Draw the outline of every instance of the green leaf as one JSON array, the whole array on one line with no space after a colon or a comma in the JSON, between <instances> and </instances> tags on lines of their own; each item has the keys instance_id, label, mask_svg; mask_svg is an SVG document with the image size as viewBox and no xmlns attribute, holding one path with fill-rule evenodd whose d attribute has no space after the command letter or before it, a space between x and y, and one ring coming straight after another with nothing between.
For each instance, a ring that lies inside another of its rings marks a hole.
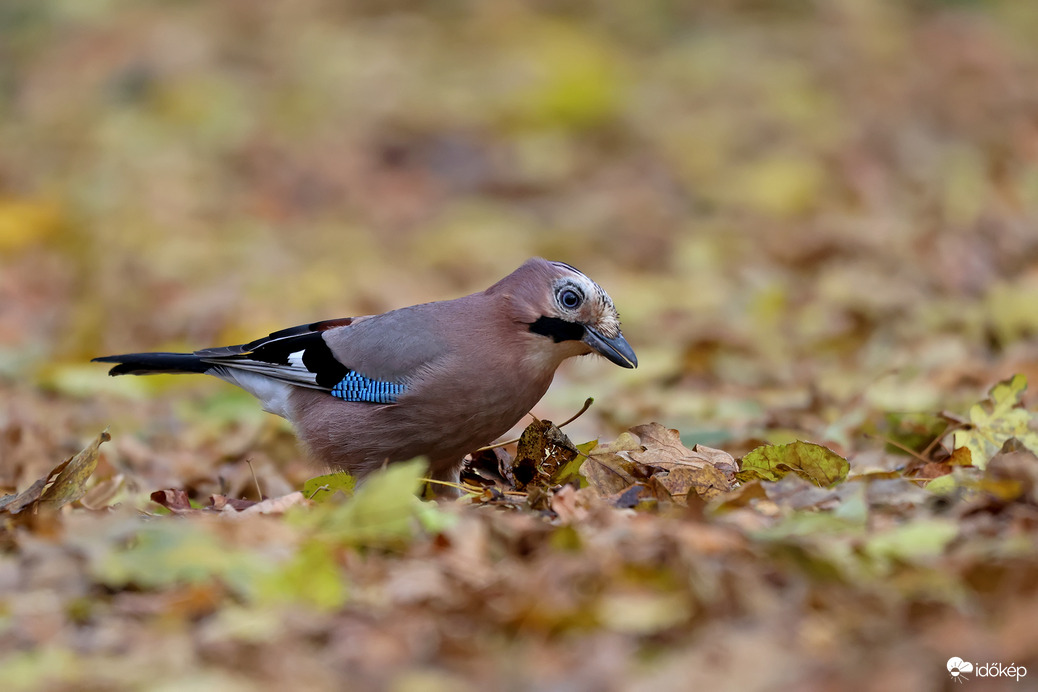
<instances>
[{"instance_id":1,"label":"green leaf","mask_svg":"<svg viewBox=\"0 0 1038 692\"><path fill-rule=\"evenodd\" d=\"M304 483L303 490L304 497L318 503L323 503L334 497L337 493L341 493L343 497L348 498L354 494L356 483L356 477L344 472L336 472L311 478Z\"/></svg>"},{"instance_id":2,"label":"green leaf","mask_svg":"<svg viewBox=\"0 0 1038 692\"><path fill-rule=\"evenodd\" d=\"M587 481L579 472L581 467L584 463L589 455L598 445L598 440L596 439L577 446L578 455L558 469L553 476L551 480L552 483L561 485L575 479L579 481L581 487L587 487Z\"/></svg>"},{"instance_id":3,"label":"green leaf","mask_svg":"<svg viewBox=\"0 0 1038 692\"><path fill-rule=\"evenodd\" d=\"M348 501L341 504L327 503L318 507L291 513L295 521L314 530L321 537L348 545L381 546L398 546L407 543L419 527L430 525L429 512L439 512L434 506L423 503L416 495L423 482L427 465L422 459L393 464L369 476Z\"/></svg>"},{"instance_id":4,"label":"green leaf","mask_svg":"<svg viewBox=\"0 0 1038 692\"><path fill-rule=\"evenodd\" d=\"M338 608L346 601L347 591L334 550L324 541L312 538L301 543L300 547L281 560L257 551L243 549L220 539L209 526L193 521L164 521L140 526L130 544L121 547L121 540L103 542L90 550L92 575L98 582L112 588L134 587L145 590L161 590L181 584L203 584L217 579L239 598L248 602L302 604L325 610Z\"/></svg>"},{"instance_id":5,"label":"green leaf","mask_svg":"<svg viewBox=\"0 0 1038 692\"><path fill-rule=\"evenodd\" d=\"M140 527L135 533L135 540L123 549L96 551L92 556L91 570L98 581L110 587L121 588L131 584L139 588L156 589L178 584L196 584L217 577L240 595L248 595L254 587L257 578L270 570L270 566L257 555L231 549L220 542L203 526L185 522L157 521Z\"/></svg>"},{"instance_id":6,"label":"green leaf","mask_svg":"<svg viewBox=\"0 0 1038 692\"><path fill-rule=\"evenodd\" d=\"M999 451L1007 440L1014 438L1033 452L1038 453L1038 432L1030 427L1034 420L1034 415L1021 407L1021 397L1027 386L1026 376L1018 374L1007 380L998 383L990 390L988 399L972 406L969 413L970 429L954 431L953 444L955 448L965 447L969 449L973 465L983 469L994 455Z\"/></svg>"},{"instance_id":7,"label":"green leaf","mask_svg":"<svg viewBox=\"0 0 1038 692\"><path fill-rule=\"evenodd\" d=\"M275 602L304 603L323 610L335 610L345 602L347 595L346 583L335 557L335 553L325 542L312 539L303 543L292 560L281 569L259 583L260 595L266 600Z\"/></svg>"},{"instance_id":8,"label":"green leaf","mask_svg":"<svg viewBox=\"0 0 1038 692\"><path fill-rule=\"evenodd\" d=\"M871 537L865 543L863 549L866 554L882 561L897 561L911 563L934 558L942 555L946 547L959 533L959 527L954 521L942 519L918 519Z\"/></svg>"},{"instance_id":9,"label":"green leaf","mask_svg":"<svg viewBox=\"0 0 1038 692\"><path fill-rule=\"evenodd\" d=\"M829 487L845 480L850 469L847 460L825 447L811 443L798 441L791 444L759 447L748 454L741 461L741 469L736 475L739 481L745 482L757 479L761 480L776 481L792 472L822 487Z\"/></svg>"},{"instance_id":10,"label":"green leaf","mask_svg":"<svg viewBox=\"0 0 1038 692\"><path fill-rule=\"evenodd\" d=\"M937 495L949 495L955 492L960 486L959 479L953 474L949 473L935 478L926 483L925 489Z\"/></svg>"}]
</instances>

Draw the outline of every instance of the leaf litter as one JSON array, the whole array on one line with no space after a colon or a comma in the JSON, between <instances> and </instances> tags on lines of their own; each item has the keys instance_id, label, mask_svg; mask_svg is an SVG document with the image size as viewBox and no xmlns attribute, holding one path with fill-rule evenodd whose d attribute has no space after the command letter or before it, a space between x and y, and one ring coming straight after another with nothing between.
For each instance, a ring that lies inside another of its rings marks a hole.
<instances>
[{"instance_id":1,"label":"leaf litter","mask_svg":"<svg viewBox=\"0 0 1038 692\"><path fill-rule=\"evenodd\" d=\"M682 669L683 651L741 641L732 619L758 613L760 628L796 626L803 634L789 643L791 656L815 656L859 640L864 627L877 646L904 626L917 633L912 655L933 656L946 628L962 628L981 606L993 617L1008 617L1017 607L1038 608L1018 574L1038 574L1038 457L1014 436L978 465L946 462L946 474L926 479L892 456L893 471L856 471L852 460L808 442L760 446L737 460L723 450L684 443L678 431L655 423L635 427L607 443L575 444L551 422L538 420L527 427L514 453L493 449L494 477L474 454L463 497L453 502L422 502L418 496L425 468L420 462L394 465L357 486L344 474L314 477L284 497L243 500L217 494L198 502L182 489L159 490L107 504L82 502L109 479L94 479L107 431L23 492L3 499L3 572L55 601L11 600L5 586L7 662L27 681L71 681L44 665L55 657L93 681L106 680L100 660L119 671L114 688L139 686L159 660L138 645L169 646L181 635L155 625L160 619L177 623L221 657L185 653L198 670L265 684L296 674L263 652L303 651L311 665L352 671L366 684L382 684L431 655L437 681L456 675L479 680L516 654L541 657L542 667L522 678L531 683L573 674L653 677L652 670ZM973 418L975 434L992 440L1005 429L1002 417ZM933 459L950 459L963 438L950 433L930 449ZM86 646L77 635L85 628L103 627L107 638ZM1023 389L1016 377L993 388L992 398ZM132 662L116 663L118 650L129 645L139 652ZM719 664L734 680L747 679L734 662ZM1020 432L1033 422L1034 414L1017 407L1024 418L1012 430ZM601 660L601 647L625 654ZM331 680L310 671L318 688ZM648 654L652 669L634 662ZM932 490L945 477L954 485ZM961 646L978 644L965 634Z\"/></svg>"}]
</instances>

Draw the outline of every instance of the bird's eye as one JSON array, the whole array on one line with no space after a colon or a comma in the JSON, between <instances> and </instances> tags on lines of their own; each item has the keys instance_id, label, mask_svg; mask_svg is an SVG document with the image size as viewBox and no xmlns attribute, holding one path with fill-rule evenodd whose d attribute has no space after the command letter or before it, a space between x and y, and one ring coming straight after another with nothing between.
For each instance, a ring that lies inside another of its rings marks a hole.
<instances>
[{"instance_id":1,"label":"bird's eye","mask_svg":"<svg viewBox=\"0 0 1038 692\"><path fill-rule=\"evenodd\" d=\"M561 305L567 309L571 310L577 308L582 303L582 297L578 292L571 289L565 289L559 293L558 297Z\"/></svg>"}]
</instances>

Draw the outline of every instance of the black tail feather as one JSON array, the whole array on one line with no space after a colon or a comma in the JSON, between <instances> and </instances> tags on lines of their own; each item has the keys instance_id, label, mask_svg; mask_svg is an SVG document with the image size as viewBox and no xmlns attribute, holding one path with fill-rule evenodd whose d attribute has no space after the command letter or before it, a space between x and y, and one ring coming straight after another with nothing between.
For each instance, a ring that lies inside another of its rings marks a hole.
<instances>
[{"instance_id":1,"label":"black tail feather","mask_svg":"<svg viewBox=\"0 0 1038 692\"><path fill-rule=\"evenodd\" d=\"M114 376L129 374L138 375L170 373L205 373L214 365L202 361L200 357L194 354L179 353L154 352L117 355L94 358L91 362L105 362L119 364L109 370L109 375Z\"/></svg>"}]
</instances>

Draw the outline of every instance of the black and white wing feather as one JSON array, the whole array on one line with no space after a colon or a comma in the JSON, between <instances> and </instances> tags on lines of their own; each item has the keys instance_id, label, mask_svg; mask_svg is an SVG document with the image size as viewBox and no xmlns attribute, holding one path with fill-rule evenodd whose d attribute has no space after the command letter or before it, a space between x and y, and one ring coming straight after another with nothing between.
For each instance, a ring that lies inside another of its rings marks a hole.
<instances>
[{"instance_id":1,"label":"black and white wing feather","mask_svg":"<svg viewBox=\"0 0 1038 692\"><path fill-rule=\"evenodd\" d=\"M292 385L330 391L349 374L350 370L333 355L323 337L324 332L330 329L348 326L354 322L354 318L347 318L313 323L279 331L247 344L199 350L193 354L203 363L217 367L251 372Z\"/></svg>"}]
</instances>

